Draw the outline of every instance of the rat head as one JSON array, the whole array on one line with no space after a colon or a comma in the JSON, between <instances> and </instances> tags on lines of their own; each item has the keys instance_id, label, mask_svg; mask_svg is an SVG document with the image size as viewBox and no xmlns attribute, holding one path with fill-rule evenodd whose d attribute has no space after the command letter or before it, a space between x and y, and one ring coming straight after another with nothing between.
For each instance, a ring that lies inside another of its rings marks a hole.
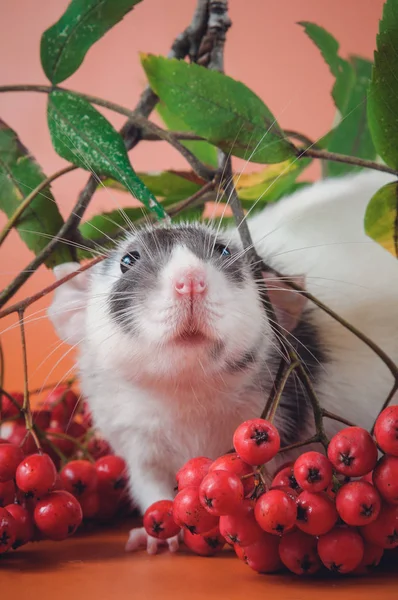
<instances>
[{"instance_id":1,"label":"rat head","mask_svg":"<svg viewBox=\"0 0 398 600\"><path fill-rule=\"evenodd\" d=\"M93 354L107 366L121 371L124 377L134 379L197 376L200 368L208 374L241 371L262 356L267 343L271 343L272 333L261 303L257 287L238 238L230 241L231 233L219 233L201 224L180 225L149 227L128 235L105 260L91 269L92 273L79 275L56 290L49 314L60 335L74 344L81 342L85 350ZM75 311L71 302L71 290L75 295L73 301L80 305ZM57 277L64 276L65 266L57 271Z\"/></svg>"}]
</instances>

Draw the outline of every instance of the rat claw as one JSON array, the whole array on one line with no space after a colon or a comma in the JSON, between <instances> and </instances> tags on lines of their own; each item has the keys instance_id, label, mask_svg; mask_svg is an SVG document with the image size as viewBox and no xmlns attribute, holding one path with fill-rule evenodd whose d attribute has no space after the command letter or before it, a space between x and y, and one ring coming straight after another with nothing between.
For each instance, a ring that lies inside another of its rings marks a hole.
<instances>
[{"instance_id":1,"label":"rat claw","mask_svg":"<svg viewBox=\"0 0 398 600\"><path fill-rule=\"evenodd\" d=\"M146 547L147 553L151 555L157 554L160 546L168 545L169 551L173 553L177 551L179 547L179 543L182 538L182 533L166 540L160 540L147 534L146 530L143 528L136 528L131 530L125 548L126 552L132 552Z\"/></svg>"}]
</instances>

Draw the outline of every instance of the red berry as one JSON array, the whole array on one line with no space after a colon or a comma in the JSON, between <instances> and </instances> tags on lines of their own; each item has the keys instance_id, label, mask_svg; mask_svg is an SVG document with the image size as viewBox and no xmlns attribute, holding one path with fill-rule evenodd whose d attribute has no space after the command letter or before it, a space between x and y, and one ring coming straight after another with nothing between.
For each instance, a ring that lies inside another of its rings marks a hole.
<instances>
[{"instance_id":1,"label":"red berry","mask_svg":"<svg viewBox=\"0 0 398 600\"><path fill-rule=\"evenodd\" d=\"M14 502L16 491L14 482L15 481L11 480L6 482L0 482L0 507L5 507L5 506Z\"/></svg>"},{"instance_id":2,"label":"red berry","mask_svg":"<svg viewBox=\"0 0 398 600\"><path fill-rule=\"evenodd\" d=\"M39 429L43 430L47 429L50 425L51 417L51 412L47 410L36 410L32 411L32 420L33 424L37 426Z\"/></svg>"},{"instance_id":3,"label":"red berry","mask_svg":"<svg viewBox=\"0 0 398 600\"><path fill-rule=\"evenodd\" d=\"M105 494L99 493L99 506L98 510L96 514L96 520L103 523L107 523L113 519L118 511L120 499L118 495L112 494Z\"/></svg>"},{"instance_id":4,"label":"red berry","mask_svg":"<svg viewBox=\"0 0 398 600\"><path fill-rule=\"evenodd\" d=\"M295 490L288 486L274 486L270 488L270 492L272 490L279 490L285 493L286 494L295 501L301 492L299 492Z\"/></svg>"},{"instance_id":5,"label":"red berry","mask_svg":"<svg viewBox=\"0 0 398 600\"><path fill-rule=\"evenodd\" d=\"M371 523L361 528L361 532L366 541L386 549L398 547L398 506L390 506L386 504L383 504L377 519Z\"/></svg>"},{"instance_id":6,"label":"red berry","mask_svg":"<svg viewBox=\"0 0 398 600\"><path fill-rule=\"evenodd\" d=\"M291 496L280 490L273 489L259 497L255 506L255 517L257 522L264 531L276 535L281 535L294 527L296 519L296 502Z\"/></svg>"},{"instance_id":7,"label":"red berry","mask_svg":"<svg viewBox=\"0 0 398 600\"><path fill-rule=\"evenodd\" d=\"M243 461L237 453L231 453L221 456L212 463L209 469L209 472L216 470L224 470L233 473L241 478L245 477L242 482L244 489L244 493L245 497L251 495L254 490L255 484L254 473L252 477L246 477L252 473L253 473L253 468Z\"/></svg>"},{"instance_id":8,"label":"red berry","mask_svg":"<svg viewBox=\"0 0 398 600\"><path fill-rule=\"evenodd\" d=\"M65 539L73 534L81 523L83 518L81 506L78 501L73 495L66 491L54 491L43 497L37 504L34 511L34 520L39 530L48 538L52 540L59 541Z\"/></svg>"},{"instance_id":9,"label":"red berry","mask_svg":"<svg viewBox=\"0 0 398 600\"><path fill-rule=\"evenodd\" d=\"M297 517L296 524L298 528L310 535L317 536L325 534L333 528L338 518L338 514L334 504L324 491L316 494L308 491L303 491L299 496L297 500Z\"/></svg>"},{"instance_id":10,"label":"red berry","mask_svg":"<svg viewBox=\"0 0 398 600\"><path fill-rule=\"evenodd\" d=\"M80 503L83 515L83 519L91 519L97 516L97 514L100 508L100 500L98 492L93 492L93 493L79 497L79 503Z\"/></svg>"},{"instance_id":11,"label":"red berry","mask_svg":"<svg viewBox=\"0 0 398 600\"><path fill-rule=\"evenodd\" d=\"M0 508L0 554L4 553L12 547L16 540L17 526L13 517L5 508Z\"/></svg>"},{"instance_id":12,"label":"red berry","mask_svg":"<svg viewBox=\"0 0 398 600\"><path fill-rule=\"evenodd\" d=\"M377 419L375 425L374 433L378 446L386 453L398 457L398 405L389 406L383 410Z\"/></svg>"},{"instance_id":13,"label":"red berry","mask_svg":"<svg viewBox=\"0 0 398 600\"><path fill-rule=\"evenodd\" d=\"M354 529L348 528L335 528L318 539L318 554L323 564L332 572L344 574L352 571L359 566L363 558L364 552L364 543L360 535Z\"/></svg>"},{"instance_id":14,"label":"red berry","mask_svg":"<svg viewBox=\"0 0 398 600\"><path fill-rule=\"evenodd\" d=\"M238 426L233 437L233 444L236 451L241 458L247 463L251 465L261 465L271 460L277 453L280 447L280 437L278 432L273 424L263 419L252 419L245 422Z\"/></svg>"},{"instance_id":15,"label":"red berry","mask_svg":"<svg viewBox=\"0 0 398 600\"><path fill-rule=\"evenodd\" d=\"M96 460L97 460L103 457L108 456L113 454L113 450L105 439L94 437L90 439L87 445L87 449L91 456Z\"/></svg>"},{"instance_id":16,"label":"red berry","mask_svg":"<svg viewBox=\"0 0 398 600\"><path fill-rule=\"evenodd\" d=\"M376 464L378 454L377 447L372 437L366 430L359 427L347 427L336 434L330 442L328 449L328 457L331 462L337 471L346 475L353 477L363 476L373 469Z\"/></svg>"},{"instance_id":17,"label":"red berry","mask_svg":"<svg viewBox=\"0 0 398 600\"><path fill-rule=\"evenodd\" d=\"M379 461L373 472L373 483L385 501L391 504L398 504L398 457L385 455Z\"/></svg>"},{"instance_id":18,"label":"red berry","mask_svg":"<svg viewBox=\"0 0 398 600\"><path fill-rule=\"evenodd\" d=\"M51 410L51 419L63 425L67 423L71 418L76 410L79 402L79 397L67 386L62 385L56 388L56 389L49 393L45 401L45 407Z\"/></svg>"},{"instance_id":19,"label":"red berry","mask_svg":"<svg viewBox=\"0 0 398 600\"><path fill-rule=\"evenodd\" d=\"M187 529L194 534L204 534L215 528L218 524L218 518L208 513L206 509L202 505L199 498L199 488L192 486L185 488L178 493L175 498L173 504L173 517L176 524Z\"/></svg>"},{"instance_id":20,"label":"red berry","mask_svg":"<svg viewBox=\"0 0 398 600\"><path fill-rule=\"evenodd\" d=\"M45 433L50 443L59 449L61 453L68 457L72 455L76 448L76 446L72 441L62 437L65 433L63 428L60 426L55 426L55 425L46 429Z\"/></svg>"},{"instance_id":21,"label":"red berry","mask_svg":"<svg viewBox=\"0 0 398 600\"><path fill-rule=\"evenodd\" d=\"M56 480L57 472L54 464L50 457L46 454L33 454L23 459L16 471L16 483L19 489L30 496L39 497L47 493L54 487Z\"/></svg>"},{"instance_id":22,"label":"red berry","mask_svg":"<svg viewBox=\"0 0 398 600\"><path fill-rule=\"evenodd\" d=\"M317 542L316 538L298 530L289 532L281 538L279 549L279 555L284 565L291 571L299 575L315 574L322 567L317 551Z\"/></svg>"},{"instance_id":23,"label":"red berry","mask_svg":"<svg viewBox=\"0 0 398 600\"><path fill-rule=\"evenodd\" d=\"M237 513L230 515L220 517L219 526L221 534L229 544L244 546L251 545L261 538L264 533L256 521L254 514L254 503L249 500L244 500L240 509Z\"/></svg>"},{"instance_id":24,"label":"red berry","mask_svg":"<svg viewBox=\"0 0 398 600\"><path fill-rule=\"evenodd\" d=\"M297 492L301 492L302 491L294 475L293 466L289 466L291 465L285 467L276 474L273 479L271 484L271 488L282 487L288 487Z\"/></svg>"},{"instance_id":25,"label":"red berry","mask_svg":"<svg viewBox=\"0 0 398 600\"><path fill-rule=\"evenodd\" d=\"M24 457L22 450L17 446L10 443L5 444L0 444L0 482L6 482L13 479L15 475L17 467Z\"/></svg>"},{"instance_id":26,"label":"red berry","mask_svg":"<svg viewBox=\"0 0 398 600\"><path fill-rule=\"evenodd\" d=\"M17 422L14 426L8 438L9 443L10 443L21 448L22 453L25 455L31 454L37 451L37 447L33 437L26 429L25 425L19 424Z\"/></svg>"},{"instance_id":27,"label":"red berry","mask_svg":"<svg viewBox=\"0 0 398 600\"><path fill-rule=\"evenodd\" d=\"M203 479L207 474L212 463L212 459L205 457L196 457L186 462L179 470L176 475L178 491L180 491L186 487L199 486Z\"/></svg>"},{"instance_id":28,"label":"red berry","mask_svg":"<svg viewBox=\"0 0 398 600\"><path fill-rule=\"evenodd\" d=\"M238 545L236 549L238 557L246 563L250 568L259 573L273 573L280 570L283 566L279 556L278 548L279 544L279 537L262 532L261 536L257 541L250 545L242 547L240 550Z\"/></svg>"},{"instance_id":29,"label":"red berry","mask_svg":"<svg viewBox=\"0 0 398 600\"><path fill-rule=\"evenodd\" d=\"M119 456L113 455L109 455L101 458L96 461L95 466L98 477L98 487L100 492L113 493L122 493L127 487L127 467L124 459Z\"/></svg>"},{"instance_id":30,"label":"red berry","mask_svg":"<svg viewBox=\"0 0 398 600\"><path fill-rule=\"evenodd\" d=\"M202 556L213 556L221 551L226 543L217 528L204 535L193 534L188 530L184 530L184 542L186 546L196 554Z\"/></svg>"},{"instance_id":31,"label":"red berry","mask_svg":"<svg viewBox=\"0 0 398 600\"><path fill-rule=\"evenodd\" d=\"M150 536L163 540L176 536L180 532L180 527L173 521L173 501L169 500L162 500L154 503L146 510L143 520L143 524L146 531Z\"/></svg>"},{"instance_id":32,"label":"red berry","mask_svg":"<svg viewBox=\"0 0 398 600\"><path fill-rule=\"evenodd\" d=\"M18 408L9 398L9 397L4 394L2 395L1 410L1 419L7 419L14 416L20 414L20 410ZM24 394L19 392L11 392L10 395L15 401L18 406L22 408L24 400Z\"/></svg>"},{"instance_id":33,"label":"red berry","mask_svg":"<svg viewBox=\"0 0 398 600\"><path fill-rule=\"evenodd\" d=\"M336 497L336 508L342 520L347 524L353 526L361 526L372 522L378 517L381 506L381 499L376 489L369 483L362 481L353 481L342 486L339 490Z\"/></svg>"},{"instance_id":34,"label":"red berry","mask_svg":"<svg viewBox=\"0 0 398 600\"><path fill-rule=\"evenodd\" d=\"M244 495L244 491L242 483L238 476L228 471L220 470L216 470L207 474L202 481L199 487L199 497L202 504L211 515L218 516L232 514L239 509L243 501Z\"/></svg>"},{"instance_id":35,"label":"red berry","mask_svg":"<svg viewBox=\"0 0 398 600\"><path fill-rule=\"evenodd\" d=\"M85 495L89 495L96 491L98 479L97 472L95 466L86 460L74 460L66 464L63 468L60 474L61 479L64 489L80 499L81 496Z\"/></svg>"},{"instance_id":36,"label":"red berry","mask_svg":"<svg viewBox=\"0 0 398 600\"><path fill-rule=\"evenodd\" d=\"M8 504L5 508L10 515L14 518L15 524L15 540L12 547L15 549L25 544L33 539L34 533L34 525L32 516L27 509L18 504Z\"/></svg>"},{"instance_id":37,"label":"red berry","mask_svg":"<svg viewBox=\"0 0 398 600\"><path fill-rule=\"evenodd\" d=\"M327 457L318 452L312 451L302 454L296 461L294 467L294 476L299 486L304 490L315 492L323 491L328 488L332 480L332 465Z\"/></svg>"},{"instance_id":38,"label":"red berry","mask_svg":"<svg viewBox=\"0 0 398 600\"><path fill-rule=\"evenodd\" d=\"M361 562L357 568L351 573L358 575L367 574L373 571L379 564L384 553L384 549L382 547L369 543L365 542L364 547L364 554Z\"/></svg>"}]
</instances>

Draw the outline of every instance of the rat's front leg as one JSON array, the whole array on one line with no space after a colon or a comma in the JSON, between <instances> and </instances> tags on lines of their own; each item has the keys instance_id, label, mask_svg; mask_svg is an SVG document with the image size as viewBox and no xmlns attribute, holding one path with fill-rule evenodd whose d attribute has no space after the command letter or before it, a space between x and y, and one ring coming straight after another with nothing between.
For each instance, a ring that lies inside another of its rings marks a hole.
<instances>
[{"instance_id":1,"label":"rat's front leg","mask_svg":"<svg viewBox=\"0 0 398 600\"><path fill-rule=\"evenodd\" d=\"M155 502L161 500L173 500L174 496L174 485L173 478L166 472L157 467L141 466L136 464L130 468L130 490L132 498L142 514ZM182 532L177 536L164 540L160 540L147 534L144 527L131 529L125 549L130 552L145 547L149 554L156 554L162 545L166 545L172 553L178 550Z\"/></svg>"}]
</instances>

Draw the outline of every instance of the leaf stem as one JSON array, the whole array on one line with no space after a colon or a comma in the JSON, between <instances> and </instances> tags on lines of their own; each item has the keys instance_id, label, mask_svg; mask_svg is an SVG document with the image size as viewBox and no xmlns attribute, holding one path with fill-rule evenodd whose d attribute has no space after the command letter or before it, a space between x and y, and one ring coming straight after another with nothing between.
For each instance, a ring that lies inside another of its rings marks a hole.
<instances>
[{"instance_id":1,"label":"leaf stem","mask_svg":"<svg viewBox=\"0 0 398 600\"><path fill-rule=\"evenodd\" d=\"M23 213L31 203L41 192L44 189L55 180L67 173L77 169L78 167L73 165L69 165L43 180L35 189L31 191L21 203L15 212L7 222L0 234L0 245L2 244L14 226L16 225Z\"/></svg>"}]
</instances>

